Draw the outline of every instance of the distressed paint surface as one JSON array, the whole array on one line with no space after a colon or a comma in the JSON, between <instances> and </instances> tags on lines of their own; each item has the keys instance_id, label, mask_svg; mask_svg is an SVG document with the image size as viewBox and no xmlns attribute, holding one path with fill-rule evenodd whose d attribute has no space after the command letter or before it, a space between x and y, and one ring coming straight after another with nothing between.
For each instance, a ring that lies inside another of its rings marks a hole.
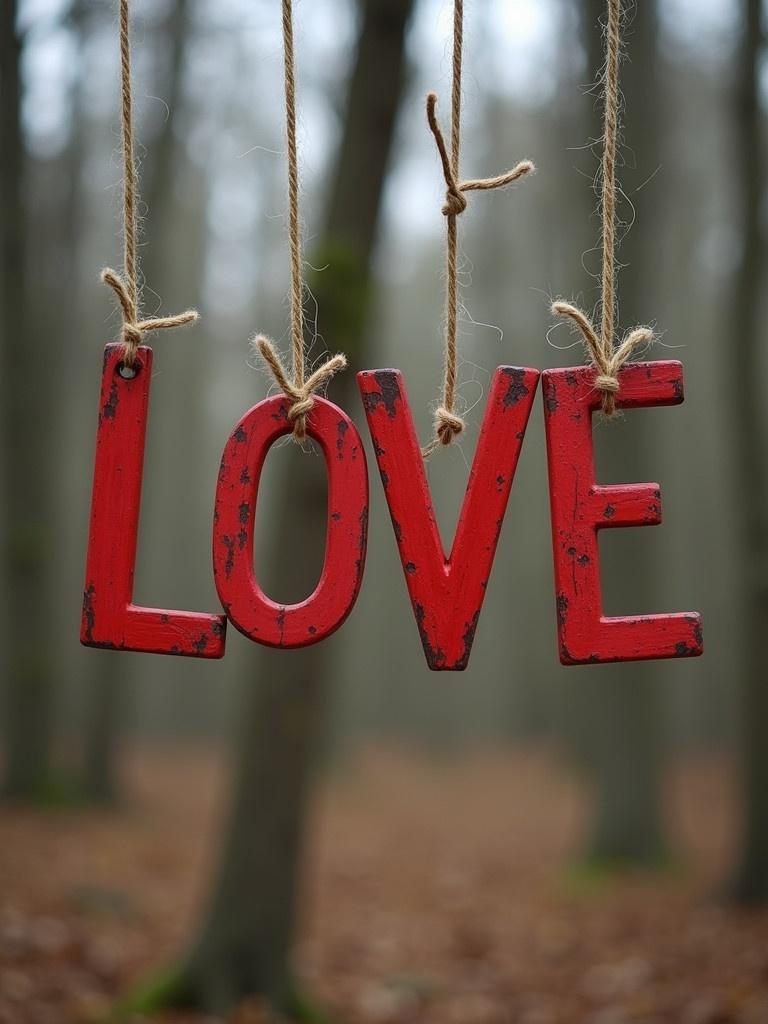
<instances>
[{"instance_id":1,"label":"distressed paint surface","mask_svg":"<svg viewBox=\"0 0 768 1024\"><path fill-rule=\"evenodd\" d=\"M496 369L450 555L446 555L433 509L428 481L402 376L398 370L363 371L357 376L412 605L430 670L463 670L467 666L524 436L539 377L538 370L503 366Z\"/></svg>"},{"instance_id":2,"label":"distressed paint surface","mask_svg":"<svg viewBox=\"0 0 768 1024\"><path fill-rule=\"evenodd\" d=\"M146 431L153 355L150 347L140 346L136 363L137 373L132 379L124 379L119 373L123 352L122 344L110 344L105 347L99 414L80 642L87 646L151 653L219 659L224 653L226 621L221 615L140 607L132 603L138 533Z\"/></svg>"},{"instance_id":3,"label":"distressed paint surface","mask_svg":"<svg viewBox=\"0 0 768 1024\"><path fill-rule=\"evenodd\" d=\"M288 419L289 401L283 397L274 397L257 404L241 419L230 436L223 453L216 495L213 537L213 560L215 581L223 607L236 628L255 641L270 646L288 648L304 647L326 638L342 625L355 603L361 584L366 556L369 494L366 456L356 426L339 407L317 396L306 423L307 434L318 442L324 454L328 475L328 512L325 557L320 579L314 592L303 602L287 605L274 602L259 587L254 566L254 532L259 482L266 455L274 442L292 431L293 423Z\"/></svg>"},{"instance_id":4,"label":"distressed paint surface","mask_svg":"<svg viewBox=\"0 0 768 1024\"><path fill-rule=\"evenodd\" d=\"M542 379L549 474L560 661L565 665L699 656L703 650L701 618L696 612L610 617L604 615L601 589L598 531L609 528L658 525L661 521L661 496L658 484L598 485L595 480L592 415L600 407L601 395L594 387L596 372L592 366L544 371ZM677 405L684 399L682 365L676 361L657 361L639 364L626 364L619 374L618 407L627 409Z\"/></svg>"}]
</instances>

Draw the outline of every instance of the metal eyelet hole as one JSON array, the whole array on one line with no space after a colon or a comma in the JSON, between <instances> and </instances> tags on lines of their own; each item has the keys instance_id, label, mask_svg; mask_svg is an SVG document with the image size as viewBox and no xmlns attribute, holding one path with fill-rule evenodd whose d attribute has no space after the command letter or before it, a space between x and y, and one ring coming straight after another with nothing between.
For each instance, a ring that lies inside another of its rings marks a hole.
<instances>
[{"instance_id":1,"label":"metal eyelet hole","mask_svg":"<svg viewBox=\"0 0 768 1024\"><path fill-rule=\"evenodd\" d=\"M137 376L140 369L140 364L137 360L131 367L122 362L117 366L117 372L122 379L131 380Z\"/></svg>"}]
</instances>

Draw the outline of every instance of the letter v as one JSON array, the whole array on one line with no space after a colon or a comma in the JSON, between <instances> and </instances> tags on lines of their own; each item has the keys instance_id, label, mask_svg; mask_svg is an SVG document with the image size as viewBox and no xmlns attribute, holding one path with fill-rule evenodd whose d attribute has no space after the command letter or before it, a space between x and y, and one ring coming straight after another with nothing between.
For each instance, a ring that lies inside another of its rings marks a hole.
<instances>
[{"instance_id":1,"label":"letter v","mask_svg":"<svg viewBox=\"0 0 768 1024\"><path fill-rule=\"evenodd\" d=\"M525 432L540 375L538 370L505 366L496 369L451 552L446 558L432 504L428 482L402 375L395 369L359 372L358 381L410 596L428 664L431 670L464 670L468 661Z\"/></svg>"}]
</instances>

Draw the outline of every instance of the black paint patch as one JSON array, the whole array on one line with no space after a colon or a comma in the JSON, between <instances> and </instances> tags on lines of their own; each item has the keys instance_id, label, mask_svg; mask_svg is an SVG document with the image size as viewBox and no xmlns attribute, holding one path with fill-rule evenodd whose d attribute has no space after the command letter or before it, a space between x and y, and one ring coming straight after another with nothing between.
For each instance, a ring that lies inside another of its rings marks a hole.
<instances>
[{"instance_id":1,"label":"black paint patch","mask_svg":"<svg viewBox=\"0 0 768 1024\"><path fill-rule=\"evenodd\" d=\"M507 408L516 404L522 399L529 394L529 390L524 383L525 371L519 368L511 367L502 367L502 374L509 379L507 390L502 400L504 408Z\"/></svg>"},{"instance_id":2,"label":"black paint patch","mask_svg":"<svg viewBox=\"0 0 768 1024\"><path fill-rule=\"evenodd\" d=\"M119 391L117 383L113 381L110 390L110 395L102 410L102 416L106 419L115 419L117 410L119 403Z\"/></svg>"},{"instance_id":3,"label":"black paint patch","mask_svg":"<svg viewBox=\"0 0 768 1024\"><path fill-rule=\"evenodd\" d=\"M544 394L545 409L548 414L554 414L557 410L559 406L557 395L556 385L552 379L545 379Z\"/></svg>"},{"instance_id":4,"label":"black paint patch","mask_svg":"<svg viewBox=\"0 0 768 1024\"><path fill-rule=\"evenodd\" d=\"M368 393L363 396L364 406L367 412L371 413L375 411L379 405L383 405L387 414L391 419L396 417L396 402L401 400L401 394L396 374L391 371L378 371L374 373L374 377L381 391Z\"/></svg>"},{"instance_id":5,"label":"black paint patch","mask_svg":"<svg viewBox=\"0 0 768 1024\"><path fill-rule=\"evenodd\" d=\"M360 573L362 573L362 561L365 555L367 549L368 533L369 510L366 504L361 511L359 518L359 523L360 531L358 545L358 551L361 557L356 564Z\"/></svg>"},{"instance_id":6,"label":"black paint patch","mask_svg":"<svg viewBox=\"0 0 768 1024\"><path fill-rule=\"evenodd\" d=\"M698 650L690 646L684 642L678 642L675 647L675 652L678 657L683 657L694 656L698 654Z\"/></svg>"},{"instance_id":7,"label":"black paint patch","mask_svg":"<svg viewBox=\"0 0 768 1024\"><path fill-rule=\"evenodd\" d=\"M439 648L433 648L430 641L424 626L425 611L422 605L418 604L414 606L417 625L428 664L430 668L439 670L443 668L445 663L445 653Z\"/></svg>"},{"instance_id":8,"label":"black paint patch","mask_svg":"<svg viewBox=\"0 0 768 1024\"><path fill-rule=\"evenodd\" d=\"M225 574L228 580L231 576L231 573L234 566L234 552L235 546L233 538L225 534L222 538L222 542L227 549L227 557L225 563Z\"/></svg>"},{"instance_id":9,"label":"black paint patch","mask_svg":"<svg viewBox=\"0 0 768 1024\"><path fill-rule=\"evenodd\" d=\"M471 621L466 624L464 634L462 638L464 645L464 652L454 668L459 671L463 671L467 667L480 615L480 608L475 613Z\"/></svg>"},{"instance_id":10,"label":"black paint patch","mask_svg":"<svg viewBox=\"0 0 768 1024\"><path fill-rule=\"evenodd\" d=\"M82 612L84 622L86 627L85 634L86 642L93 643L93 631L95 624L95 610L93 605L93 601L95 594L95 587L91 583L84 592Z\"/></svg>"},{"instance_id":11,"label":"black paint patch","mask_svg":"<svg viewBox=\"0 0 768 1024\"><path fill-rule=\"evenodd\" d=\"M347 432L349 428L349 424L344 420L339 419L337 426L337 435L336 446L339 459L343 458L343 451Z\"/></svg>"},{"instance_id":12,"label":"black paint patch","mask_svg":"<svg viewBox=\"0 0 768 1024\"><path fill-rule=\"evenodd\" d=\"M687 620L692 627L695 640L699 647L699 648L703 648L703 632L701 620L692 617Z\"/></svg>"}]
</instances>

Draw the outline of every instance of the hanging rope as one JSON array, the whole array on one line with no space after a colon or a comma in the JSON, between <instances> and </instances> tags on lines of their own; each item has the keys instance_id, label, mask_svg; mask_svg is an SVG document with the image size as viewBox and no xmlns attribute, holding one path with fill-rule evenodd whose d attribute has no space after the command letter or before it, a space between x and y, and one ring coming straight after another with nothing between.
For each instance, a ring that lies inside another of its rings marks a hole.
<instances>
[{"instance_id":1,"label":"hanging rope","mask_svg":"<svg viewBox=\"0 0 768 1024\"><path fill-rule=\"evenodd\" d=\"M437 97L435 93L428 93L426 104L428 125L434 137L441 161L446 187L446 199L442 209L447 221L446 258L446 311L444 379L442 391L442 402L435 411L435 437L421 452L426 459L441 445L447 446L465 427L464 421L455 411L457 375L457 340L459 293L458 282L458 240L457 219L467 208L466 192L502 189L535 170L534 164L526 160L498 177L460 181L461 105L463 47L463 0L455 0L454 8L451 113L451 142L450 155L436 116Z\"/></svg>"},{"instance_id":2,"label":"hanging rope","mask_svg":"<svg viewBox=\"0 0 768 1024\"><path fill-rule=\"evenodd\" d=\"M198 320L198 313L192 309L174 316L141 319L140 312L138 278L136 209L138 192L134 152L129 0L120 0L119 23L121 66L123 175L123 213L124 271L122 276L107 267L101 272L101 279L115 292L123 314L122 341L124 348L124 365L129 369L133 367L138 349L145 335L154 331L187 325Z\"/></svg>"},{"instance_id":3,"label":"hanging rope","mask_svg":"<svg viewBox=\"0 0 768 1024\"><path fill-rule=\"evenodd\" d=\"M290 314L293 380L289 376L274 344L263 335L257 336L253 342L283 392L293 403L289 411L289 418L294 424L293 438L300 443L306 435L306 416L314 405L313 393L347 365L345 356L338 354L329 359L307 378L305 364L302 259L300 230L298 161L296 135L296 95L292 0L283 0L282 10L288 177L289 234L291 287L290 294Z\"/></svg>"},{"instance_id":4,"label":"hanging rope","mask_svg":"<svg viewBox=\"0 0 768 1024\"><path fill-rule=\"evenodd\" d=\"M586 313L570 303L559 300L552 305L552 314L570 319L581 333L598 374L594 385L602 394L602 410L608 418L616 412L616 396L620 388L617 374L638 348L650 343L655 335L649 327L638 327L628 332L619 344L615 345L615 326L617 310L616 289L616 202L617 198L616 161L620 109L619 76L621 41L621 0L608 0L608 18L606 34L606 59L604 101L604 126L602 172L602 269L601 320L599 333Z\"/></svg>"}]
</instances>

